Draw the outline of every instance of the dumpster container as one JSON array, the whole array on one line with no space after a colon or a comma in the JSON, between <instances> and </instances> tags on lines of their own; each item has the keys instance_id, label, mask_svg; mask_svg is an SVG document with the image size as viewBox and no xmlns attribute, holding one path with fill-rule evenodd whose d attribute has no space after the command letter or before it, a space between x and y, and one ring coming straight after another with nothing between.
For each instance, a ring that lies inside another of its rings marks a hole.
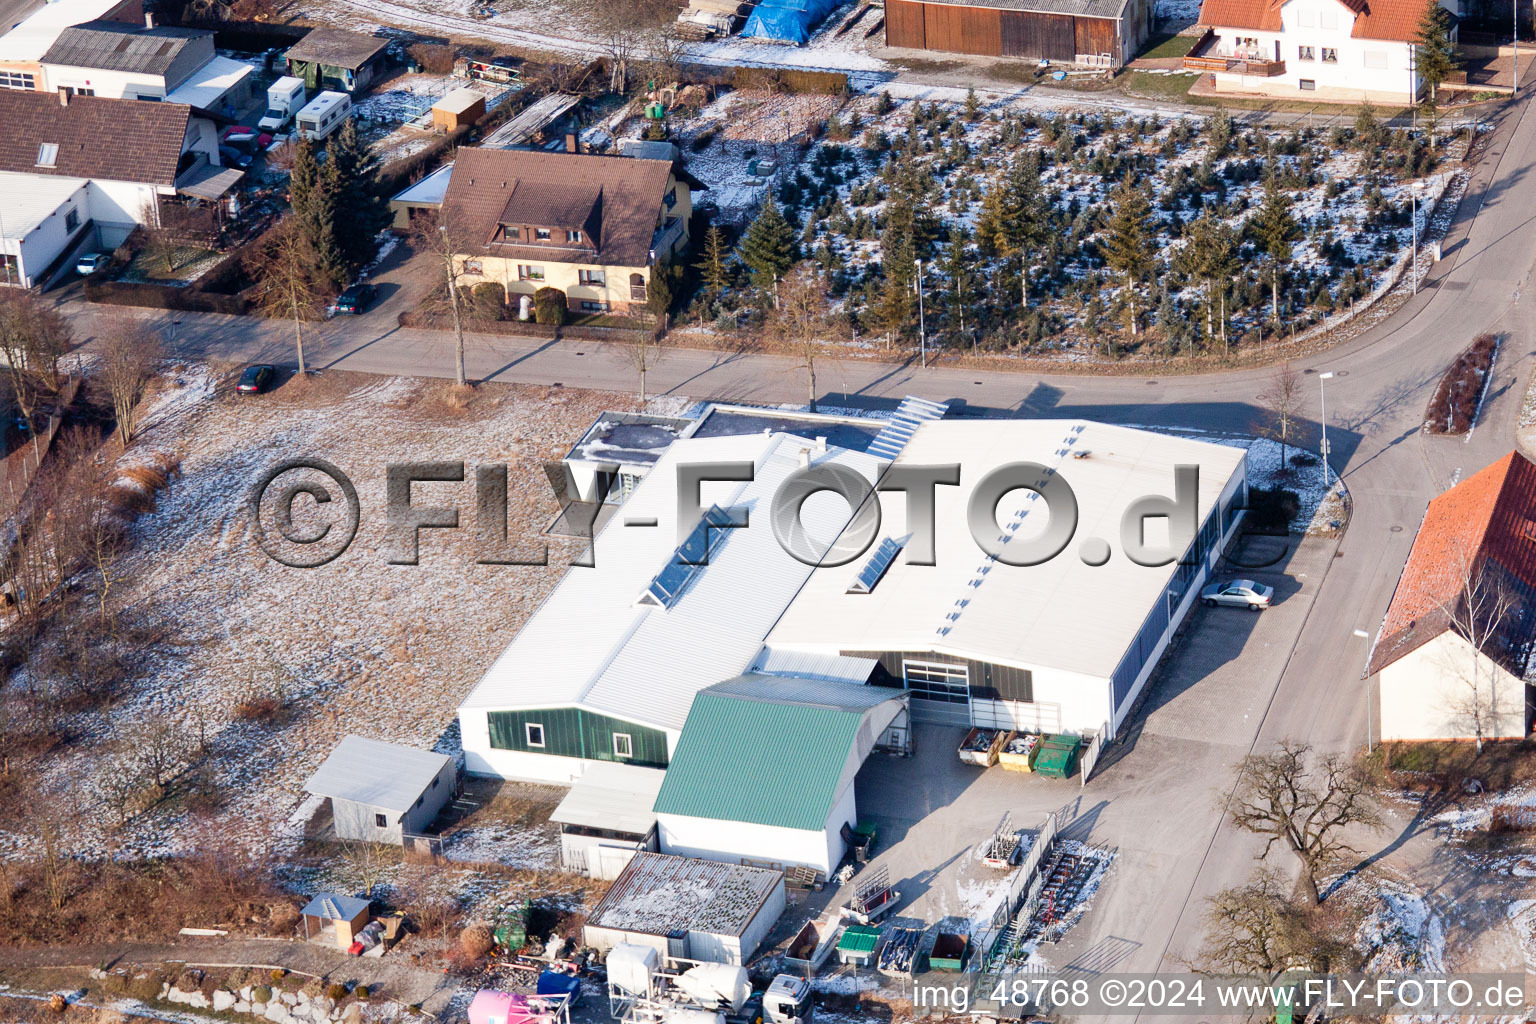
<instances>
[{"instance_id":1,"label":"dumpster container","mask_svg":"<svg viewBox=\"0 0 1536 1024\"><path fill-rule=\"evenodd\" d=\"M1081 742L1077 737L1063 735L1047 736L1040 745L1036 753L1033 764L1035 772L1049 778L1064 779L1070 776L1074 771Z\"/></svg>"}]
</instances>

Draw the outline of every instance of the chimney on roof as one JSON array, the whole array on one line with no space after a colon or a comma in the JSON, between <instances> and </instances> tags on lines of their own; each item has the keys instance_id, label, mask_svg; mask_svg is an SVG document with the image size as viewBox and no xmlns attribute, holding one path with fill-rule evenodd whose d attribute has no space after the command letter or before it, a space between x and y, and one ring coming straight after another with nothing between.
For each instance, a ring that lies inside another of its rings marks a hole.
<instances>
[{"instance_id":1,"label":"chimney on roof","mask_svg":"<svg viewBox=\"0 0 1536 1024\"><path fill-rule=\"evenodd\" d=\"M827 438L824 436L817 436L815 439L817 452L827 452Z\"/></svg>"},{"instance_id":2,"label":"chimney on roof","mask_svg":"<svg viewBox=\"0 0 1536 1024\"><path fill-rule=\"evenodd\" d=\"M67 107L69 103L69 92L68 88L62 87L58 91L58 95L61 107Z\"/></svg>"},{"instance_id":3,"label":"chimney on roof","mask_svg":"<svg viewBox=\"0 0 1536 1024\"><path fill-rule=\"evenodd\" d=\"M799 451L799 464L800 468L809 468L811 464L811 448L801 448Z\"/></svg>"},{"instance_id":4,"label":"chimney on roof","mask_svg":"<svg viewBox=\"0 0 1536 1024\"><path fill-rule=\"evenodd\" d=\"M144 16L145 28L151 30L155 28L155 20L153 12L146 11Z\"/></svg>"},{"instance_id":5,"label":"chimney on roof","mask_svg":"<svg viewBox=\"0 0 1536 1024\"><path fill-rule=\"evenodd\" d=\"M568 132L565 136L565 148L567 153L574 154L579 153L579 144L577 134Z\"/></svg>"}]
</instances>

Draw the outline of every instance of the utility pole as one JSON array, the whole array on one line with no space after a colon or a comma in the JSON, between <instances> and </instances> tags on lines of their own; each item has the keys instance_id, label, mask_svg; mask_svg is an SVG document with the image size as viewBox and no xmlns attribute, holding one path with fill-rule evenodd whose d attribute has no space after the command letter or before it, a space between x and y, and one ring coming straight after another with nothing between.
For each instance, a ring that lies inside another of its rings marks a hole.
<instances>
[{"instance_id":1,"label":"utility pole","mask_svg":"<svg viewBox=\"0 0 1536 1024\"><path fill-rule=\"evenodd\" d=\"M1513 81L1514 95L1518 95L1519 81L1518 48L1518 9L1520 0L1512 0L1512 17Z\"/></svg>"},{"instance_id":2,"label":"utility pole","mask_svg":"<svg viewBox=\"0 0 1536 1024\"><path fill-rule=\"evenodd\" d=\"M1330 371L1319 374L1321 413L1320 419L1321 429L1321 456L1325 487L1325 493L1331 486L1329 463L1329 444L1326 431L1326 396L1324 382L1334 377L1334 373Z\"/></svg>"},{"instance_id":3,"label":"utility pole","mask_svg":"<svg viewBox=\"0 0 1536 1024\"><path fill-rule=\"evenodd\" d=\"M926 368L926 339L923 294L922 275L922 263L919 259L915 260L916 274L915 282L918 294L919 302L920 332L920 357L922 367Z\"/></svg>"}]
</instances>

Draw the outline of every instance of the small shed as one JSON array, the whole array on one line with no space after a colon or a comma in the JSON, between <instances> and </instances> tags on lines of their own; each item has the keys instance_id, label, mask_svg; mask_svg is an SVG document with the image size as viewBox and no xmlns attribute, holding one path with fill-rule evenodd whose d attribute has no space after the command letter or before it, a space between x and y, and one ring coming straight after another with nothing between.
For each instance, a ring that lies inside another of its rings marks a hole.
<instances>
[{"instance_id":1,"label":"small shed","mask_svg":"<svg viewBox=\"0 0 1536 1024\"><path fill-rule=\"evenodd\" d=\"M405 233L412 229L414 218L429 214L435 216L441 209L445 195L451 179L453 164L448 163L410 185L390 199L389 206L393 218L391 227L397 232Z\"/></svg>"},{"instance_id":2,"label":"small shed","mask_svg":"<svg viewBox=\"0 0 1536 1024\"><path fill-rule=\"evenodd\" d=\"M319 893L302 910L306 939L329 945L333 944L342 950L348 950L368 922L371 904L370 900L331 893Z\"/></svg>"},{"instance_id":3,"label":"small shed","mask_svg":"<svg viewBox=\"0 0 1536 1024\"><path fill-rule=\"evenodd\" d=\"M598 879L615 880L637 851L657 851L658 844L654 804L665 774L664 770L618 763L597 762L590 765L548 819L561 826L562 865L569 871Z\"/></svg>"},{"instance_id":4,"label":"small shed","mask_svg":"<svg viewBox=\"0 0 1536 1024\"><path fill-rule=\"evenodd\" d=\"M472 89L459 88L439 99L431 108L433 127L446 132L451 132L461 127L471 126L478 122L486 113L486 96Z\"/></svg>"},{"instance_id":5,"label":"small shed","mask_svg":"<svg viewBox=\"0 0 1536 1024\"><path fill-rule=\"evenodd\" d=\"M731 864L639 851L615 881L586 922L583 932L583 943L604 952L622 943L648 947L667 957L741 965L755 953L786 908L786 895L783 871L737 864Z\"/></svg>"},{"instance_id":6,"label":"small shed","mask_svg":"<svg viewBox=\"0 0 1536 1024\"><path fill-rule=\"evenodd\" d=\"M422 833L454 795L456 775L455 760L445 755L353 735L345 737L305 784L306 792L331 799L335 834L338 838L404 844L406 834Z\"/></svg>"},{"instance_id":7,"label":"small shed","mask_svg":"<svg viewBox=\"0 0 1536 1024\"><path fill-rule=\"evenodd\" d=\"M335 28L324 27L313 29L285 52L288 74L303 80L309 93L325 90L343 91L352 94L366 91L381 75L386 65L388 40L377 37Z\"/></svg>"}]
</instances>

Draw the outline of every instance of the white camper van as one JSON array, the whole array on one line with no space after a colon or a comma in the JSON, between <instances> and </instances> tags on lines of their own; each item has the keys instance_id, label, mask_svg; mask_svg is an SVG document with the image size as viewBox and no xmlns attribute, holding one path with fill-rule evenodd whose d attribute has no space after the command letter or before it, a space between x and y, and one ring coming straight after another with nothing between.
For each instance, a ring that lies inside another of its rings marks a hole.
<instances>
[{"instance_id":1,"label":"white camper van","mask_svg":"<svg viewBox=\"0 0 1536 1024\"><path fill-rule=\"evenodd\" d=\"M306 91L303 80L290 76L285 76L276 80L268 89L267 109L258 123L259 129L269 132L276 132L285 127L305 103Z\"/></svg>"},{"instance_id":2,"label":"white camper van","mask_svg":"<svg viewBox=\"0 0 1536 1024\"><path fill-rule=\"evenodd\" d=\"M346 93L324 90L299 111L295 119L295 131L314 142L323 139L336 130L347 118L352 108L352 98Z\"/></svg>"}]
</instances>

